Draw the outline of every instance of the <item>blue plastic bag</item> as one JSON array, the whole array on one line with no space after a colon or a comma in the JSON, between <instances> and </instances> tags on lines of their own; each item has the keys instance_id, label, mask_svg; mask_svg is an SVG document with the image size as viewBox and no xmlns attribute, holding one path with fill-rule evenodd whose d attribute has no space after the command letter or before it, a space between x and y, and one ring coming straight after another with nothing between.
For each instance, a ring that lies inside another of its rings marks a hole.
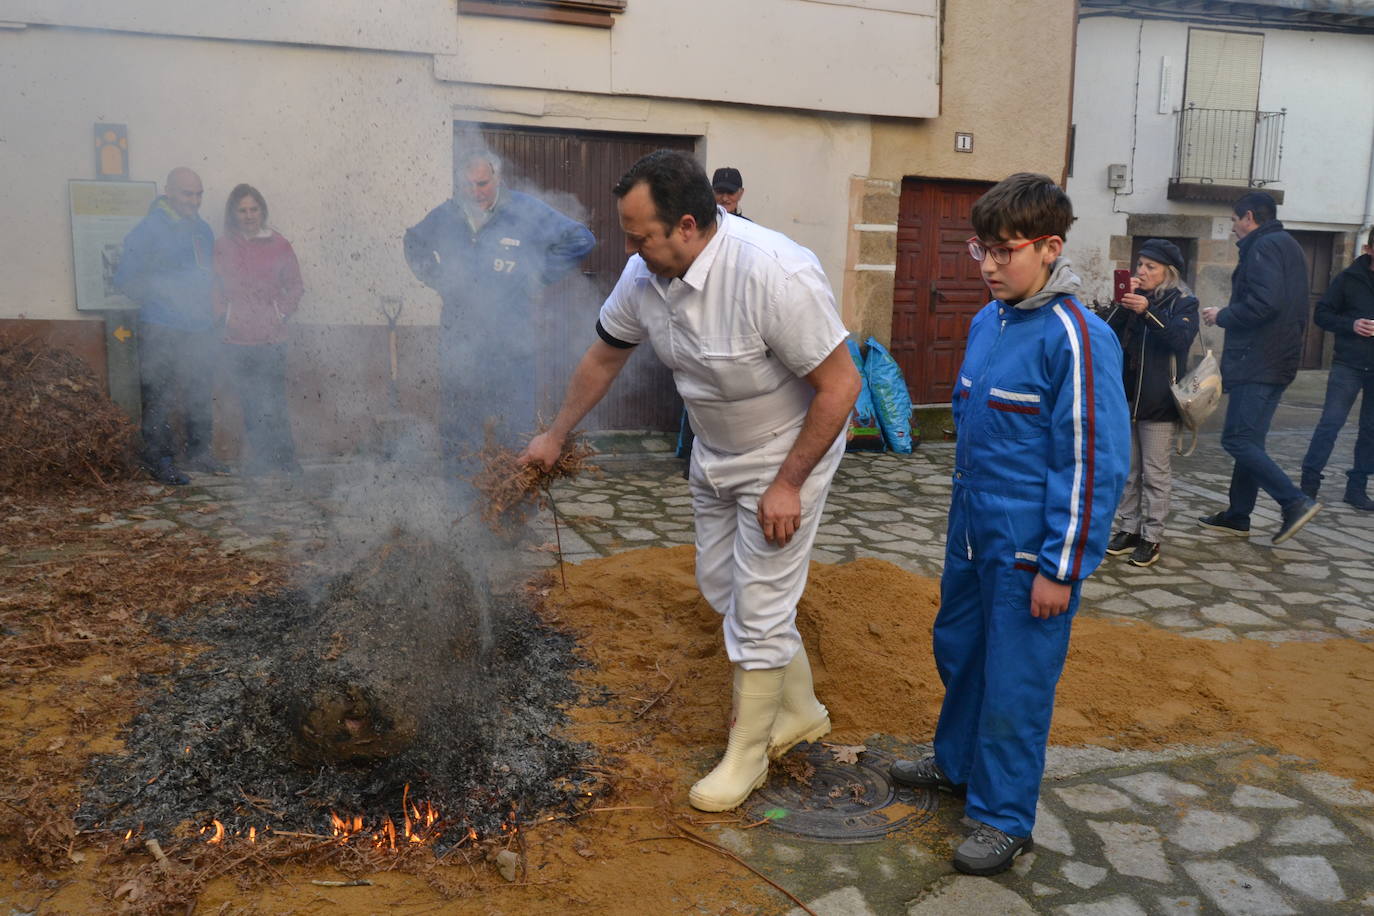
<instances>
[{"instance_id":1,"label":"blue plastic bag","mask_svg":"<svg viewBox=\"0 0 1374 916\"><path fill-rule=\"evenodd\" d=\"M846 342L849 352L861 379L861 390L856 401L851 418L849 439L847 447L848 451L867 450L883 451L884 442L864 369L864 361L858 343L852 338L848 338Z\"/></svg>"},{"instance_id":2,"label":"blue plastic bag","mask_svg":"<svg viewBox=\"0 0 1374 916\"><path fill-rule=\"evenodd\" d=\"M908 453L912 451L911 417L912 405L909 392L900 368L895 359L874 337L866 339L867 352L863 372L887 447L893 452Z\"/></svg>"}]
</instances>

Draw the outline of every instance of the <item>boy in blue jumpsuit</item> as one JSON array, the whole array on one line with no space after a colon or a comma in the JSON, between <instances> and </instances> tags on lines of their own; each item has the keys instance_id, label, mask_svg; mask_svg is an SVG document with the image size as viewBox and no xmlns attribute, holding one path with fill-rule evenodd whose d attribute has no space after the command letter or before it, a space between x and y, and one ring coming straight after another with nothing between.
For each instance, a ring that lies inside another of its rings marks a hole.
<instances>
[{"instance_id":1,"label":"boy in blue jumpsuit","mask_svg":"<svg viewBox=\"0 0 1374 916\"><path fill-rule=\"evenodd\" d=\"M946 692L930 758L894 763L891 774L899 783L966 794L965 812L977 825L955 853L954 866L963 873L992 876L1008 868L1017 854L1029 850L1056 687L1064 663L1082 582L1101 562L1129 465L1130 428L1122 381L1122 354L1115 334L1076 298L1081 283L1061 254L1072 216L1070 200L1048 177L1021 172L998 183L973 205L970 249L994 298L973 319L952 403L958 438L940 610L934 623L933 652Z\"/></svg>"}]
</instances>

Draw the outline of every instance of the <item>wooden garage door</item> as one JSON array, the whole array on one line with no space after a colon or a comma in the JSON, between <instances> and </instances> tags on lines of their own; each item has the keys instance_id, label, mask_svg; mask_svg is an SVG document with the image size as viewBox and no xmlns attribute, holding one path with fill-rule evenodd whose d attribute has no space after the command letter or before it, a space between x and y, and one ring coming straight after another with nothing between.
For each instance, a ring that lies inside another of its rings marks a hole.
<instances>
[{"instance_id":1,"label":"wooden garage door","mask_svg":"<svg viewBox=\"0 0 1374 916\"><path fill-rule=\"evenodd\" d=\"M1303 341L1299 369L1322 369L1325 332L1312 321L1316 304L1328 288L1333 277L1334 238L1332 233L1325 232L1292 230L1290 233L1302 248L1308 267L1308 299L1307 310L1308 320L1304 323Z\"/></svg>"},{"instance_id":2,"label":"wooden garage door","mask_svg":"<svg viewBox=\"0 0 1374 916\"><path fill-rule=\"evenodd\" d=\"M954 377L962 360L972 317L990 298L977 264L967 253L966 241L973 233L970 215L973 203L990 187L991 183L909 179L903 181L898 221L897 260L894 290L891 350L903 372L914 404L949 404Z\"/></svg>"},{"instance_id":3,"label":"wooden garage door","mask_svg":"<svg viewBox=\"0 0 1374 916\"><path fill-rule=\"evenodd\" d=\"M693 137L574 131L455 122L455 144L463 144L477 129L488 146L502 160L504 181L568 212L580 207L581 217L596 236L597 245L581 265L582 277L561 281L545 291L539 331L545 358L539 367L539 383L546 400L558 400L581 354L595 337L594 325L601 303L618 278L627 260L612 187L640 157L659 148L693 151ZM606 398L582 425L588 429L678 429L681 406L669 373L647 345L639 347Z\"/></svg>"}]
</instances>

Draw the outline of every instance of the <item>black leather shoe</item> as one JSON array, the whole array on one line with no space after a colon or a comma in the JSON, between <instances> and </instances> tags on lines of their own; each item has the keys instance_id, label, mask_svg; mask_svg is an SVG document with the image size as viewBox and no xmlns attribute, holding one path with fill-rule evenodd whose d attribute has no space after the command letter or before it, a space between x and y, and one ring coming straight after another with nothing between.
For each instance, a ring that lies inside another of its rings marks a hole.
<instances>
[{"instance_id":1,"label":"black leather shoe","mask_svg":"<svg viewBox=\"0 0 1374 916\"><path fill-rule=\"evenodd\" d=\"M1116 531L1112 536L1106 549L1107 554L1113 556L1125 555L1132 552L1141 541L1138 533L1122 531Z\"/></svg>"},{"instance_id":2,"label":"black leather shoe","mask_svg":"<svg viewBox=\"0 0 1374 916\"><path fill-rule=\"evenodd\" d=\"M1345 482L1345 495L1342 500L1363 512L1374 512L1374 502L1365 491L1369 486L1369 479L1366 475L1360 474L1358 479Z\"/></svg>"},{"instance_id":3,"label":"black leather shoe","mask_svg":"<svg viewBox=\"0 0 1374 916\"><path fill-rule=\"evenodd\" d=\"M175 467L171 458L161 458L149 470L152 478L156 481L167 485L178 486L188 485L191 481L185 474Z\"/></svg>"},{"instance_id":4,"label":"black leather shoe","mask_svg":"<svg viewBox=\"0 0 1374 916\"><path fill-rule=\"evenodd\" d=\"M1308 497L1304 496L1301 502L1296 503L1284 509L1282 513L1282 526L1273 538L1272 543L1276 545L1281 544L1292 537L1316 515L1321 508L1320 504Z\"/></svg>"},{"instance_id":5,"label":"black leather shoe","mask_svg":"<svg viewBox=\"0 0 1374 916\"><path fill-rule=\"evenodd\" d=\"M1135 548L1129 560L1130 564L1137 567L1150 567L1158 561L1160 556L1160 547L1159 543L1142 539Z\"/></svg>"},{"instance_id":6,"label":"black leather shoe","mask_svg":"<svg viewBox=\"0 0 1374 916\"><path fill-rule=\"evenodd\" d=\"M1248 520L1242 522L1234 520L1223 511L1212 515L1199 518L1197 523L1203 528L1237 536L1248 537L1250 533L1250 525Z\"/></svg>"}]
</instances>

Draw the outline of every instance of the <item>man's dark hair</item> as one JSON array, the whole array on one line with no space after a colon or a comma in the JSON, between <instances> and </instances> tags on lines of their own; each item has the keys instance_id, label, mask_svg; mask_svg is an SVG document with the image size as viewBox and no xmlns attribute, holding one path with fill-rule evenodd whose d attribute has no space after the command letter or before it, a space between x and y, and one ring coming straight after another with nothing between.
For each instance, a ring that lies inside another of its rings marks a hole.
<instances>
[{"instance_id":1,"label":"man's dark hair","mask_svg":"<svg viewBox=\"0 0 1374 916\"><path fill-rule=\"evenodd\" d=\"M656 217L670 232L685 214L693 215L700 229L709 229L715 224L717 205L712 187L701 165L689 155L678 151L662 149L648 154L635 163L611 190L617 198L623 198L636 184L645 183L655 207Z\"/></svg>"},{"instance_id":2,"label":"man's dark hair","mask_svg":"<svg viewBox=\"0 0 1374 916\"><path fill-rule=\"evenodd\" d=\"M989 241L1017 238L1029 239L1050 235L1065 237L1074 218L1071 203L1065 192L1047 175L1033 173L1016 173L998 182L974 203L971 215L977 237ZM1044 244L1038 241L1037 248Z\"/></svg>"},{"instance_id":3,"label":"man's dark hair","mask_svg":"<svg viewBox=\"0 0 1374 916\"><path fill-rule=\"evenodd\" d=\"M1366 245L1370 247L1374 247L1374 227L1372 227L1369 233L1366 241Z\"/></svg>"},{"instance_id":4,"label":"man's dark hair","mask_svg":"<svg viewBox=\"0 0 1374 916\"><path fill-rule=\"evenodd\" d=\"M1233 211L1237 217L1242 217L1248 212L1252 213L1256 223L1261 225L1276 218L1277 212L1277 205L1275 199L1266 192L1254 191L1244 195L1237 200L1233 207Z\"/></svg>"},{"instance_id":5,"label":"man's dark hair","mask_svg":"<svg viewBox=\"0 0 1374 916\"><path fill-rule=\"evenodd\" d=\"M257 189L247 183L241 183L232 189L226 201L225 218L224 226L226 233L238 234L237 208L243 197L252 197L258 204L261 210L261 225L266 228L268 220L268 208L264 197Z\"/></svg>"}]
</instances>

